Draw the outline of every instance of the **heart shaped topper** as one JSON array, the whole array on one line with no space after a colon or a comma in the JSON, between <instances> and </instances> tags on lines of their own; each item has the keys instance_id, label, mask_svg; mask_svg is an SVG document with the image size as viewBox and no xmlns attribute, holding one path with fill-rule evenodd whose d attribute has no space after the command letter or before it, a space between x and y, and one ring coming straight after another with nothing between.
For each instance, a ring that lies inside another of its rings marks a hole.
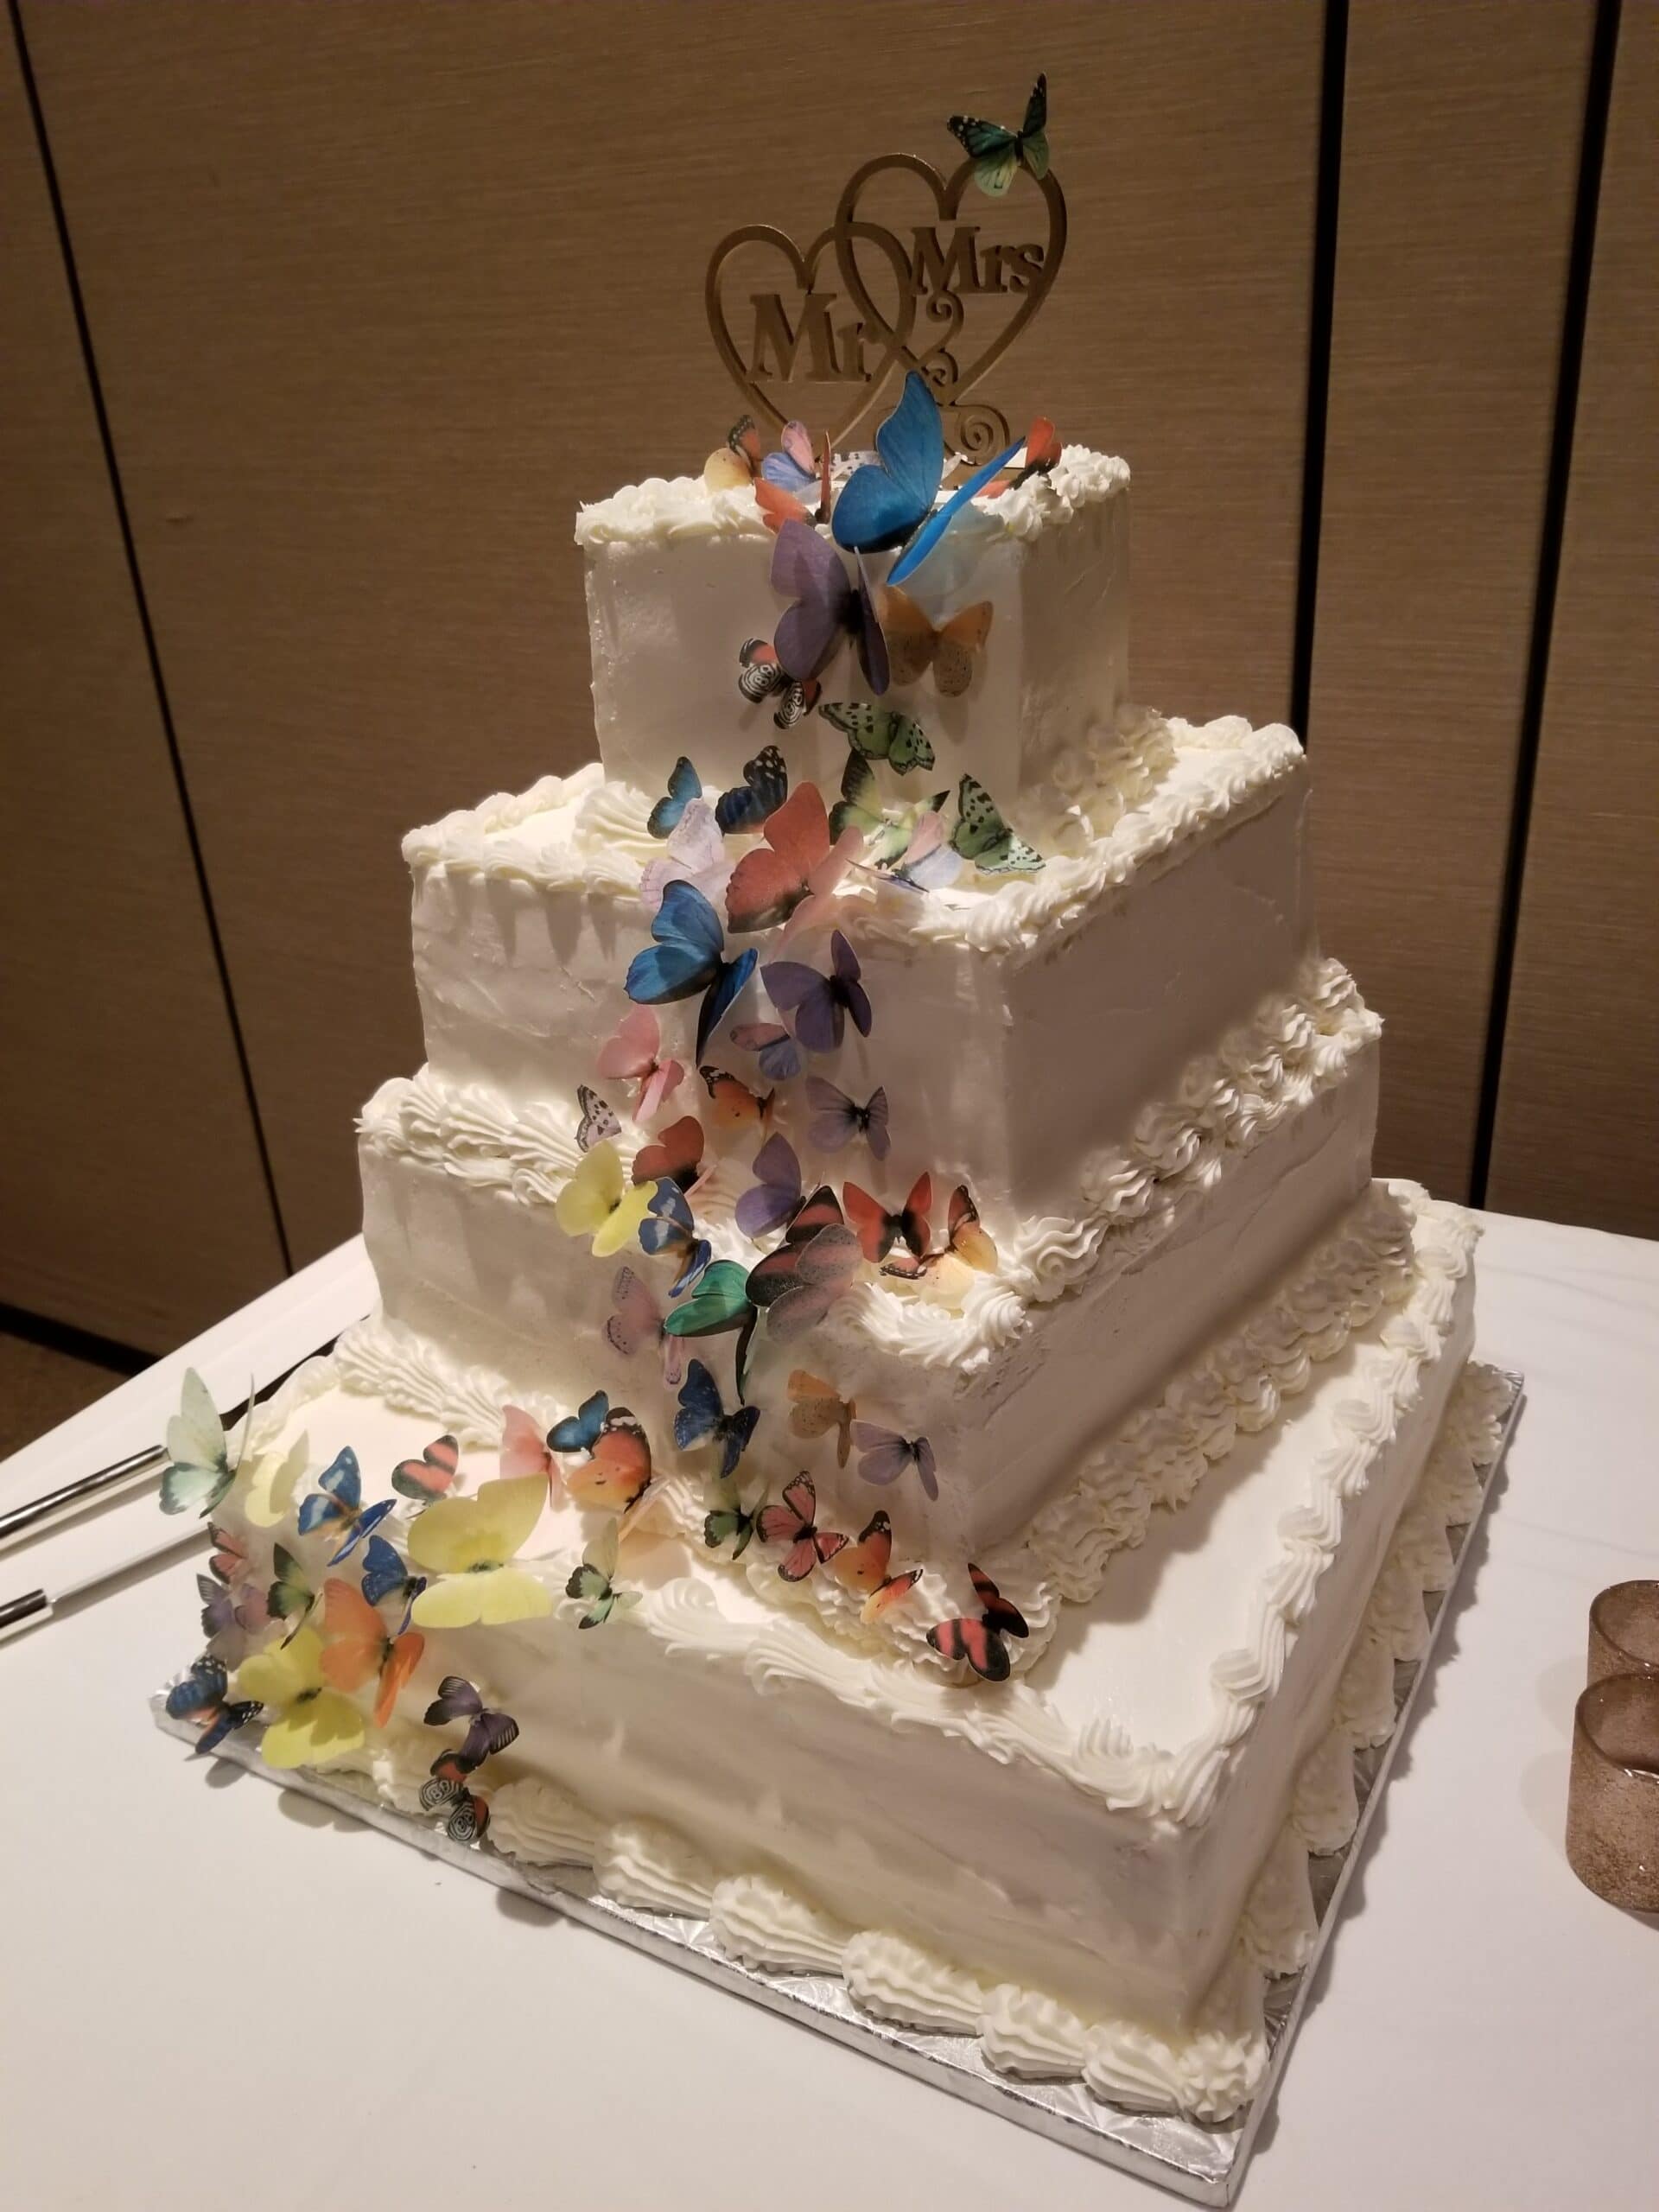
<instances>
[{"instance_id":1,"label":"heart shaped topper","mask_svg":"<svg viewBox=\"0 0 1659 2212\"><path fill-rule=\"evenodd\" d=\"M990 200L974 223L961 220L962 200L976 167L970 157L947 179L918 156L890 153L864 163L843 188L834 223L803 250L776 226L753 224L734 231L714 249L705 280L705 305L716 348L753 414L777 428L793 416L830 421L831 442L838 447L912 369L926 378L943 411L947 443L967 458L982 458L1008 442L1007 425L997 410L964 401L1042 305L1059 266L1067 237L1065 200L1052 175L1024 175L1045 203L1046 236L1018 244L979 243L984 224L1006 203ZM861 199L883 178L918 179L931 201L924 222L906 224L911 244L860 211ZM970 315L965 300L1007 302L1001 322L965 361L959 343ZM748 275L746 304L752 316L747 350L733 330L725 300L739 268ZM821 289L821 267L832 248L837 289ZM918 319L928 326L927 343L916 337Z\"/></svg>"}]
</instances>

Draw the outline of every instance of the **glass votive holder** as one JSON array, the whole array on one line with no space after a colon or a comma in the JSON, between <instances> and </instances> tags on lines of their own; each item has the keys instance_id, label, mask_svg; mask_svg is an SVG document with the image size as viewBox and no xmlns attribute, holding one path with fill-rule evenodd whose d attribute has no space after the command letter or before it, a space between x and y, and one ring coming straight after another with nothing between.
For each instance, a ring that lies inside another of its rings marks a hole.
<instances>
[{"instance_id":1,"label":"glass votive holder","mask_svg":"<svg viewBox=\"0 0 1659 2212\"><path fill-rule=\"evenodd\" d=\"M1590 1612L1587 1681L1592 1683L1616 1674L1659 1674L1659 1580L1630 1580L1605 1588L1593 1601Z\"/></svg>"},{"instance_id":2,"label":"glass votive holder","mask_svg":"<svg viewBox=\"0 0 1659 2212\"><path fill-rule=\"evenodd\" d=\"M1567 1809L1567 1850L1569 1864L1585 1885L1610 1903L1632 1910L1659 1911L1659 1676L1656 1673L1609 1675L1586 1687L1575 1707Z\"/></svg>"}]
</instances>

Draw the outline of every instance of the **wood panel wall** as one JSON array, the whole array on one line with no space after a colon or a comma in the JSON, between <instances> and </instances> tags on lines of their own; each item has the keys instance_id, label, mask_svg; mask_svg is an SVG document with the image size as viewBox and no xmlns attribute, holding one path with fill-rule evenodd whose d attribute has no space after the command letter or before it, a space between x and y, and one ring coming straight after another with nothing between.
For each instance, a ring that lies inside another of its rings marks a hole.
<instances>
[{"instance_id":1,"label":"wood panel wall","mask_svg":"<svg viewBox=\"0 0 1659 2212\"><path fill-rule=\"evenodd\" d=\"M1068 257L1041 328L988 389L1017 416L1039 350L1043 397L1065 430L1128 454L1135 468L1135 689L1173 711L1283 716L1308 663L1325 934L1391 1019L1382 1165L1469 1193L1515 791L1593 24L1594 0L1320 1L817 0L782 10L750 0L483 0L461 10L427 0L87 9L19 0L188 791L289 1247L305 1259L355 1225L352 1116L375 1084L418 1059L398 836L410 823L586 757L592 741L574 505L634 475L695 467L734 410L701 318L701 272L711 241L740 220L815 228L849 164L846 137L744 86L857 83L857 147L925 143L935 109L1007 110L1046 64L1072 221ZM1309 380L1329 315L1328 432L1307 480ZM175 1215L189 1179L150 1146L149 1182ZM156 1238L151 1223L120 1230L129 1272L142 1273ZM1315 251L1321 213L1336 226L1333 300ZM83 711L67 694L29 712L55 730ZM113 1173L105 1206L145 1178ZM209 1268L201 1296L231 1302Z\"/></svg>"},{"instance_id":2,"label":"wood panel wall","mask_svg":"<svg viewBox=\"0 0 1659 2212\"><path fill-rule=\"evenodd\" d=\"M1490 1195L1493 1205L1650 1236L1659 1235L1659 1174L1655 1169L1659 1086L1659 8L1626 5L1619 27L1539 756L1526 850L1514 979L1508 1006Z\"/></svg>"},{"instance_id":3,"label":"wood panel wall","mask_svg":"<svg viewBox=\"0 0 1659 2212\"><path fill-rule=\"evenodd\" d=\"M281 1274L283 1255L150 669L25 87L8 27L0 28L0 775L6 836L0 882L0 1300L143 1347L162 1350L246 1300Z\"/></svg>"}]
</instances>

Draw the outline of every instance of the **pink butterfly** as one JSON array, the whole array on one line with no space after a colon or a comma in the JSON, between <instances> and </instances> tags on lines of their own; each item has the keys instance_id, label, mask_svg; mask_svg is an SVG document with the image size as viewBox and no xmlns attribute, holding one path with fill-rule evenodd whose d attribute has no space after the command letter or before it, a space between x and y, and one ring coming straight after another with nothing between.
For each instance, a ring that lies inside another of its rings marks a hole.
<instances>
[{"instance_id":1,"label":"pink butterfly","mask_svg":"<svg viewBox=\"0 0 1659 2212\"><path fill-rule=\"evenodd\" d=\"M640 1124L652 1119L683 1079L686 1070L676 1058L660 1059L660 1027L658 1014L648 1006L632 1007L599 1052L598 1071L603 1077L632 1078L638 1084L632 1118Z\"/></svg>"},{"instance_id":2,"label":"pink butterfly","mask_svg":"<svg viewBox=\"0 0 1659 2212\"><path fill-rule=\"evenodd\" d=\"M914 891L924 892L944 888L957 880L963 865L961 858L945 839L944 814L938 809L929 809L918 818L905 850L882 871L887 880Z\"/></svg>"},{"instance_id":3,"label":"pink butterfly","mask_svg":"<svg viewBox=\"0 0 1659 2212\"><path fill-rule=\"evenodd\" d=\"M832 845L824 800L815 785L803 784L766 821L762 834L765 841L738 861L726 889L727 914L734 932L753 932L788 921L785 937L823 917L843 875L864 849L861 833L849 826Z\"/></svg>"},{"instance_id":4,"label":"pink butterfly","mask_svg":"<svg viewBox=\"0 0 1659 2212\"><path fill-rule=\"evenodd\" d=\"M862 1480L886 1486L895 1483L912 1464L921 1485L929 1500L937 1500L938 1494L935 1454L926 1436L910 1438L868 1422L855 1421L852 1426L852 1441L861 1455L856 1471Z\"/></svg>"},{"instance_id":5,"label":"pink butterfly","mask_svg":"<svg viewBox=\"0 0 1659 2212\"><path fill-rule=\"evenodd\" d=\"M1029 1635L1028 1624L1018 1609L1003 1597L992 1580L970 1562L967 1570L982 1611L978 1618L962 1617L944 1621L927 1630L927 1642L945 1658L957 1662L965 1657L976 1673L986 1681L1001 1681L1008 1678L1012 1665L1004 1639L1010 1636L1023 1639Z\"/></svg>"},{"instance_id":6,"label":"pink butterfly","mask_svg":"<svg viewBox=\"0 0 1659 2212\"><path fill-rule=\"evenodd\" d=\"M760 1517L759 1529L763 1541L788 1545L787 1554L778 1567L779 1576L789 1582L805 1580L818 1565L828 1562L847 1546L845 1535L820 1531L816 1525L816 1486L810 1474L804 1471L783 1489L783 1503L765 1508Z\"/></svg>"},{"instance_id":7,"label":"pink butterfly","mask_svg":"<svg viewBox=\"0 0 1659 2212\"><path fill-rule=\"evenodd\" d=\"M667 842L666 856L650 861L643 871L639 890L640 901L647 912L653 915L659 910L667 885L678 880L692 883L711 904L717 904L727 887L733 868L714 810L704 799L690 802Z\"/></svg>"},{"instance_id":8,"label":"pink butterfly","mask_svg":"<svg viewBox=\"0 0 1659 2212\"><path fill-rule=\"evenodd\" d=\"M664 1380L668 1386L677 1389L683 1376L684 1352L682 1339L666 1332L664 1311L645 1281L626 1264L619 1269L612 1287L613 1312L605 1327L608 1341L626 1357L632 1357L647 1344L659 1344Z\"/></svg>"},{"instance_id":9,"label":"pink butterfly","mask_svg":"<svg viewBox=\"0 0 1659 2212\"><path fill-rule=\"evenodd\" d=\"M548 1479L550 1490L562 1480L556 1460L547 1447L543 1429L523 1408L507 1403L502 1408L503 1431L499 1453L499 1475L504 1481L537 1474Z\"/></svg>"}]
</instances>

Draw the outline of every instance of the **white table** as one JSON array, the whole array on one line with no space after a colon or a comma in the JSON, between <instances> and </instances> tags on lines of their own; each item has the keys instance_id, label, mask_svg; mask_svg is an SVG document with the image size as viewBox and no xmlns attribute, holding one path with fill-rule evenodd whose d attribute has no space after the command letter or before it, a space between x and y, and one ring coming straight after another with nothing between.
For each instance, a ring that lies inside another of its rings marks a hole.
<instances>
[{"instance_id":1,"label":"white table","mask_svg":"<svg viewBox=\"0 0 1659 2212\"><path fill-rule=\"evenodd\" d=\"M671 2212L873 2212L946 2204L1149 2211L1172 2199L230 1769L197 1759L151 1728L148 1692L195 1650L192 1560L157 1571L0 1650L8 1746L0 1839L0 2171L9 2204L103 2212L296 2212L296 2208L671 2208ZM1480 1351L1526 1373L1529 1399L1491 1515L1243 2194L1247 2211L1651 2212L1659 2201L1659 1926L1613 1911L1576 1884L1561 1851L1570 1713L1583 1674L1586 1605L1598 1587L1659 1567L1659 1246L1494 1216L1480 1255ZM22 1500L158 1433L189 1361L229 1403L365 1308L372 1281L356 1243L334 1254L0 1466L0 1505ZM137 1548L162 1527L152 1503L131 1503L0 1560L0 1597Z\"/></svg>"}]
</instances>

